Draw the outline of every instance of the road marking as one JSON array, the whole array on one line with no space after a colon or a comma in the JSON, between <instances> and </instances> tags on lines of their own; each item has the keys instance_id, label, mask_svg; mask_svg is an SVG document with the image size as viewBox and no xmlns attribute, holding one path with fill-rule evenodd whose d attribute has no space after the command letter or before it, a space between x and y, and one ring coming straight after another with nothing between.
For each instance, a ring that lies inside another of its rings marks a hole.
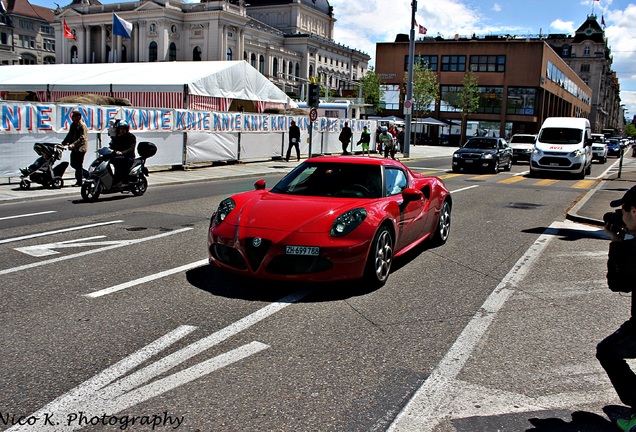
<instances>
[{"instance_id":1,"label":"road marking","mask_svg":"<svg viewBox=\"0 0 636 432\"><path fill-rule=\"evenodd\" d=\"M534 183L535 186L549 186L553 184L558 182L560 180L544 179Z\"/></svg>"},{"instance_id":2,"label":"road marking","mask_svg":"<svg viewBox=\"0 0 636 432\"><path fill-rule=\"evenodd\" d=\"M3 270L0 270L0 276L3 275L34 268L81 257L88 255L102 252L147 241L185 232L194 229L189 227L142 238L130 240L121 241L114 244L91 250L79 253L73 254L38 262L16 267Z\"/></svg>"},{"instance_id":3,"label":"road marking","mask_svg":"<svg viewBox=\"0 0 636 432\"><path fill-rule=\"evenodd\" d=\"M131 281L114 286L87 294L84 296L91 298L97 298L103 296L129 288L138 285L167 276L185 271L208 264L208 259L202 259L202 260L164 271L151 275L150 275Z\"/></svg>"},{"instance_id":4,"label":"road marking","mask_svg":"<svg viewBox=\"0 0 636 432\"><path fill-rule=\"evenodd\" d=\"M566 222L553 222L529 248L497 286L461 333L453 345L388 428L386 432L429 432L434 430L443 414L444 407L449 405L452 397L451 388L461 370L483 337L496 315L514 292L514 288L525 278L535 261L558 232L560 228L571 227L576 224Z\"/></svg>"},{"instance_id":5,"label":"road marking","mask_svg":"<svg viewBox=\"0 0 636 432\"><path fill-rule=\"evenodd\" d=\"M520 176L512 176L503 180L498 181L498 183L509 184L510 184L525 180L525 178Z\"/></svg>"},{"instance_id":6,"label":"road marking","mask_svg":"<svg viewBox=\"0 0 636 432\"><path fill-rule=\"evenodd\" d=\"M451 194L457 193L460 192L471 189L479 187L479 185L473 185L471 186L470 186L462 188L452 191L451 190Z\"/></svg>"},{"instance_id":7,"label":"road marking","mask_svg":"<svg viewBox=\"0 0 636 432\"><path fill-rule=\"evenodd\" d=\"M45 214L56 213L56 211L45 211L43 212L32 213L26 214L17 215L2 217L0 217L0 220L5 220L18 218L36 216Z\"/></svg>"},{"instance_id":8,"label":"road marking","mask_svg":"<svg viewBox=\"0 0 636 432\"><path fill-rule=\"evenodd\" d=\"M459 173L448 173L450 174L446 174L438 176L439 178L443 179L447 179L463 175Z\"/></svg>"},{"instance_id":9,"label":"road marking","mask_svg":"<svg viewBox=\"0 0 636 432\"><path fill-rule=\"evenodd\" d=\"M59 249L79 247L111 245L121 243L121 241L90 242L86 241L107 237L103 235L85 238L65 241L19 248L15 248L15 250L35 257L40 257L58 254L61 253L53 249Z\"/></svg>"},{"instance_id":10,"label":"road marking","mask_svg":"<svg viewBox=\"0 0 636 432\"><path fill-rule=\"evenodd\" d=\"M595 180L581 180L572 185L573 188L584 189L588 189L597 181Z\"/></svg>"},{"instance_id":11,"label":"road marking","mask_svg":"<svg viewBox=\"0 0 636 432\"><path fill-rule=\"evenodd\" d=\"M117 220L115 221L105 222L86 225L45 232L34 234L18 237L0 240L0 244L3 244L35 238L56 234L91 228L113 224L122 223L124 220Z\"/></svg>"},{"instance_id":12,"label":"road marking","mask_svg":"<svg viewBox=\"0 0 636 432\"><path fill-rule=\"evenodd\" d=\"M137 368L152 357L195 330L193 326L181 326L125 358L74 388L31 415L43 419L48 415L59 419L67 419L70 414L82 412L89 419L95 416L112 415L159 395L268 348L268 345L255 341L152 382L148 382L209 349L219 344L302 299L313 291L308 289L295 292L264 307L232 324L150 364L124 377L128 373ZM86 425L60 423L55 430L71 431L83 428ZM30 431L34 429L29 425L16 425L6 432Z\"/></svg>"}]
</instances>

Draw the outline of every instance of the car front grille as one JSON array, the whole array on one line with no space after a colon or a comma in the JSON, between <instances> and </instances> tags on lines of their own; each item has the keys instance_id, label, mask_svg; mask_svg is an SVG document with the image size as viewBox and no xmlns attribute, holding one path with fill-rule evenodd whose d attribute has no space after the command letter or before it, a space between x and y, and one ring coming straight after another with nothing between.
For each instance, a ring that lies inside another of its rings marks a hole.
<instances>
[{"instance_id":1,"label":"car front grille","mask_svg":"<svg viewBox=\"0 0 636 432\"><path fill-rule=\"evenodd\" d=\"M460 153L460 158L463 159L468 159L477 160L481 158L481 153Z\"/></svg>"},{"instance_id":2,"label":"car front grille","mask_svg":"<svg viewBox=\"0 0 636 432\"><path fill-rule=\"evenodd\" d=\"M247 266L241 254L235 249L224 245L218 244L213 244L210 249L211 255L216 259L224 264L238 269L243 270L247 269Z\"/></svg>"},{"instance_id":3,"label":"car front grille","mask_svg":"<svg viewBox=\"0 0 636 432\"><path fill-rule=\"evenodd\" d=\"M247 257L249 264L253 271L257 271L261 263L271 246L272 242L269 240L258 238L246 238L244 242L244 246Z\"/></svg>"}]
</instances>

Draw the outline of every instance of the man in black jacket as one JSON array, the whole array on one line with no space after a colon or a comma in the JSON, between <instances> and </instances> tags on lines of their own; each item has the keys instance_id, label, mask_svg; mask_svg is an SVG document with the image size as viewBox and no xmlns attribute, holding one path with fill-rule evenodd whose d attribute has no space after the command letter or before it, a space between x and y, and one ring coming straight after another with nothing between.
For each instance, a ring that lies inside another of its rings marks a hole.
<instances>
[{"instance_id":1,"label":"man in black jacket","mask_svg":"<svg viewBox=\"0 0 636 432\"><path fill-rule=\"evenodd\" d=\"M342 154L345 155L349 155L348 148L350 142L353 134L351 129L349 126L348 122L345 122L343 127L339 136L339 140L342 144Z\"/></svg>"},{"instance_id":2,"label":"man in black jacket","mask_svg":"<svg viewBox=\"0 0 636 432\"><path fill-rule=\"evenodd\" d=\"M636 303L633 292L636 282L636 239L631 237L628 241L624 239L625 233L636 234L636 185L621 198L610 203L612 207L620 207L624 226L613 227L609 224L604 227L611 240L609 249L607 279L609 288L615 292L632 293L631 306L631 317L616 331L598 344L596 356L605 370L621 401L632 409L632 414L630 418L617 420L618 427L625 432L636 432L636 375L625 360L636 358Z\"/></svg>"},{"instance_id":3,"label":"man in black jacket","mask_svg":"<svg viewBox=\"0 0 636 432\"><path fill-rule=\"evenodd\" d=\"M299 147L300 139L300 135L301 133L299 128L296 124L294 120L291 120L288 135L289 133L289 144L285 159L288 163L291 155L292 147L295 147L297 157L297 161L300 161L300 151Z\"/></svg>"},{"instance_id":4,"label":"man in black jacket","mask_svg":"<svg viewBox=\"0 0 636 432\"><path fill-rule=\"evenodd\" d=\"M109 147L115 152L116 156L111 161L112 166L113 164L115 170L114 174L113 183L115 186L119 186L119 183L123 182L130 170L134 161L135 154L136 138L134 134L130 133L130 127L126 121L120 121L118 125L118 132L117 136L113 137Z\"/></svg>"}]
</instances>

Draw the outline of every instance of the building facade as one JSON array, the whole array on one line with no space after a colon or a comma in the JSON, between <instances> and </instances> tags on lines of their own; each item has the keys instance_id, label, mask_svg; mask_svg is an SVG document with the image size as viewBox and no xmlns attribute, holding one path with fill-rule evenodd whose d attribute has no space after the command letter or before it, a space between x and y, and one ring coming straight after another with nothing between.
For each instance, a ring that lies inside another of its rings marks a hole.
<instances>
[{"instance_id":1,"label":"building facade","mask_svg":"<svg viewBox=\"0 0 636 432\"><path fill-rule=\"evenodd\" d=\"M58 63L143 62L168 61L205 61L245 60L291 96L300 97L304 95L304 84L312 77L317 76L333 88L345 88L366 73L370 56L360 51L336 43L333 39L334 18L332 9L327 0L255 0L247 3L243 0L217 0L188 3L178 0L141 1L115 4L102 4L95 0L74 0L71 4L58 10L55 15L56 43L58 50ZM133 25L132 37L128 39L112 35L113 12ZM63 38L62 22L67 23L75 39Z\"/></svg>"},{"instance_id":2,"label":"building facade","mask_svg":"<svg viewBox=\"0 0 636 432\"><path fill-rule=\"evenodd\" d=\"M498 125L500 136L509 136L515 133L536 133L546 117L559 116L590 117L592 90L547 43L540 39L533 40L494 36L482 38L457 38L450 40L439 38L426 38L415 42L415 54L414 61L436 73L440 91L440 97L431 108L430 115L438 119L460 121L462 114L456 103L462 88L462 81L466 72L472 70L477 79L480 93L479 109L467 118L472 121L486 122ZM401 116L403 111L404 77L407 72L409 45L408 40L404 42L380 43L376 45L376 71L384 85L387 105L382 114Z\"/></svg>"},{"instance_id":3,"label":"building facade","mask_svg":"<svg viewBox=\"0 0 636 432\"><path fill-rule=\"evenodd\" d=\"M616 74L612 69L613 60L603 28L599 24L595 15L590 15L584 23L578 28L573 36L563 35L549 35L545 40L561 57L583 80L592 90L592 97L591 110L589 118L593 131L598 132L610 128L620 131L623 126L623 118L620 100L620 87Z\"/></svg>"},{"instance_id":4,"label":"building facade","mask_svg":"<svg viewBox=\"0 0 636 432\"><path fill-rule=\"evenodd\" d=\"M53 26L55 12L51 9L30 4L27 0L1 0L0 11L0 64L10 65L15 64L56 64L56 49L55 30Z\"/></svg>"}]
</instances>

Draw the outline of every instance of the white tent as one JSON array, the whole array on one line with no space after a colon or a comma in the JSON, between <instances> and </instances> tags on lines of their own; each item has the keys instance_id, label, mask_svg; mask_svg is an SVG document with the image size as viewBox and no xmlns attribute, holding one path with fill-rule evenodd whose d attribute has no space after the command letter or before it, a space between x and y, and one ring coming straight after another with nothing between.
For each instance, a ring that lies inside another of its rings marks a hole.
<instances>
[{"instance_id":1,"label":"white tent","mask_svg":"<svg viewBox=\"0 0 636 432\"><path fill-rule=\"evenodd\" d=\"M176 108L228 110L233 101L251 102L259 113L269 106L288 107L296 105L287 95L248 63L243 61L201 62L106 63L86 64L20 65L0 66L0 97L5 97L10 92L35 92L41 101L54 101L63 96L90 93L119 97L128 97L134 106Z\"/></svg>"}]
</instances>

